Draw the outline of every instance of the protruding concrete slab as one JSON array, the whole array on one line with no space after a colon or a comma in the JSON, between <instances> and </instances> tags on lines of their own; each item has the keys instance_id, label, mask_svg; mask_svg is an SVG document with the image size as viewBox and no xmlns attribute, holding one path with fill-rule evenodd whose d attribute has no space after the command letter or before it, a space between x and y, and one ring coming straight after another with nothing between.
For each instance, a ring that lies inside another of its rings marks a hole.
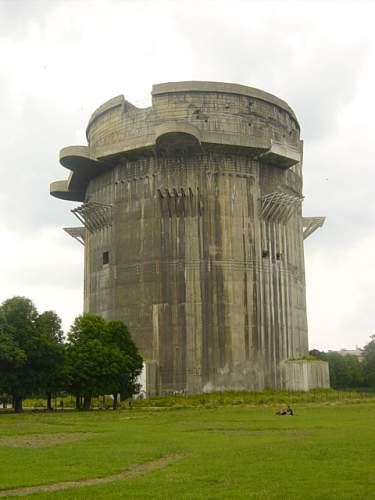
<instances>
[{"instance_id":1,"label":"protruding concrete slab","mask_svg":"<svg viewBox=\"0 0 375 500\"><path fill-rule=\"evenodd\" d=\"M284 169L288 169L301 161L301 154L299 150L292 148L285 143L278 143L273 141L270 149L260 155L259 159L262 163L266 163L277 166Z\"/></svg>"},{"instance_id":2,"label":"protruding concrete slab","mask_svg":"<svg viewBox=\"0 0 375 500\"><path fill-rule=\"evenodd\" d=\"M109 168L105 163L91 158L88 146L75 145L62 148L59 156L61 165L71 171L68 181L58 181L51 184L50 191L51 195L62 199L74 201L84 201L85 193L89 180Z\"/></svg>"},{"instance_id":3,"label":"protruding concrete slab","mask_svg":"<svg viewBox=\"0 0 375 500\"><path fill-rule=\"evenodd\" d=\"M68 146L61 149L59 155L60 164L66 168L72 170L77 170L80 166L79 161L82 160L84 161L82 162L93 161L90 156L90 151L88 146L78 145L71 145L73 146Z\"/></svg>"},{"instance_id":4,"label":"protruding concrete slab","mask_svg":"<svg viewBox=\"0 0 375 500\"><path fill-rule=\"evenodd\" d=\"M106 164L91 157L89 147L87 146L79 146L75 145L62 148L60 151L60 163L66 168L78 174L85 173L91 177L93 177L107 168Z\"/></svg>"},{"instance_id":5,"label":"protruding concrete slab","mask_svg":"<svg viewBox=\"0 0 375 500\"><path fill-rule=\"evenodd\" d=\"M50 184L50 194L55 197L63 200L70 201L84 201L84 193L82 190L74 191L69 189L69 179L67 180L63 180L55 181Z\"/></svg>"},{"instance_id":6,"label":"protruding concrete slab","mask_svg":"<svg viewBox=\"0 0 375 500\"><path fill-rule=\"evenodd\" d=\"M305 239L308 237L319 228L323 226L326 218L321 216L319 217L303 217L303 239Z\"/></svg>"},{"instance_id":7,"label":"protruding concrete slab","mask_svg":"<svg viewBox=\"0 0 375 500\"><path fill-rule=\"evenodd\" d=\"M84 245L85 243L85 235L86 231L85 227L81 226L77 227L67 227L62 229L68 234L68 235L72 237L81 244Z\"/></svg>"}]
</instances>

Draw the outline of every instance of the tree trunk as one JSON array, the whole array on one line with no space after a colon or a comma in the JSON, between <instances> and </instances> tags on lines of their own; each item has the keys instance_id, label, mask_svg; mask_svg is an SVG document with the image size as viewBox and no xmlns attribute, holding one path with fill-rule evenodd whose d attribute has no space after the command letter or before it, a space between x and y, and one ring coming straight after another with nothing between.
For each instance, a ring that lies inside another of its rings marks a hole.
<instances>
[{"instance_id":1,"label":"tree trunk","mask_svg":"<svg viewBox=\"0 0 375 500\"><path fill-rule=\"evenodd\" d=\"M22 397L18 396L15 396L14 399L14 409L15 413L19 413L22 412L23 409L22 404Z\"/></svg>"},{"instance_id":2,"label":"tree trunk","mask_svg":"<svg viewBox=\"0 0 375 500\"><path fill-rule=\"evenodd\" d=\"M91 406L91 396L85 396L84 398L83 409L86 410L90 410Z\"/></svg>"},{"instance_id":3,"label":"tree trunk","mask_svg":"<svg viewBox=\"0 0 375 500\"><path fill-rule=\"evenodd\" d=\"M51 411L53 410L52 405L52 394L53 393L49 392L47 394L47 408L50 412Z\"/></svg>"},{"instance_id":4,"label":"tree trunk","mask_svg":"<svg viewBox=\"0 0 375 500\"><path fill-rule=\"evenodd\" d=\"M76 410L80 410L81 408L81 398L80 396L76 396L76 402L75 404Z\"/></svg>"},{"instance_id":5,"label":"tree trunk","mask_svg":"<svg viewBox=\"0 0 375 500\"><path fill-rule=\"evenodd\" d=\"M117 392L113 394L113 410L116 410L117 409L118 399L118 394Z\"/></svg>"}]
</instances>

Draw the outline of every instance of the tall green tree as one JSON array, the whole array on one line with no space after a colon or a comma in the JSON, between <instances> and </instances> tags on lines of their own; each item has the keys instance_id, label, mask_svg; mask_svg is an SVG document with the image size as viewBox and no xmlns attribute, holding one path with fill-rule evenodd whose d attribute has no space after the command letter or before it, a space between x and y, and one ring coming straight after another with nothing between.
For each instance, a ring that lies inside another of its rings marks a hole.
<instances>
[{"instance_id":1,"label":"tall green tree","mask_svg":"<svg viewBox=\"0 0 375 500\"><path fill-rule=\"evenodd\" d=\"M40 390L47 395L47 408L52 411L52 398L53 394L65 388L66 382L66 365L65 361L66 355L66 347L63 341L64 337L61 325L61 320L57 314L53 311L45 311L36 318L36 328L39 334L40 348L37 370L41 377L39 384Z\"/></svg>"},{"instance_id":2,"label":"tall green tree","mask_svg":"<svg viewBox=\"0 0 375 500\"><path fill-rule=\"evenodd\" d=\"M103 337L105 335L106 323L104 319L98 316L87 314L75 318L68 335L68 348L67 346L68 363L69 391L76 396L76 406L78 410L82 404L82 397L84 400L84 408L89 410L91 403L91 397L105 393L104 382L103 377L106 363L109 361L105 359L107 353L104 352Z\"/></svg>"},{"instance_id":3,"label":"tall green tree","mask_svg":"<svg viewBox=\"0 0 375 500\"><path fill-rule=\"evenodd\" d=\"M0 366L0 391L12 395L15 412L22 411L22 400L26 397L43 392L47 392L52 375L59 367L63 366L61 359L62 346L57 337L50 333L50 329L46 325L48 317L58 323L58 318L55 314L50 312L39 315L36 308L30 299L17 296L3 302L0 307Z\"/></svg>"},{"instance_id":4,"label":"tall green tree","mask_svg":"<svg viewBox=\"0 0 375 500\"><path fill-rule=\"evenodd\" d=\"M37 382L35 379L35 373L33 369L35 356L37 352L36 332L35 323L38 316L38 312L31 300L24 297L14 297L3 302L0 308L0 314L2 318L1 327L1 333L4 340L1 349L1 357L7 356L12 345L13 360L8 356L9 362L1 366L0 371L0 384L4 393L12 395L15 412L22 411L22 401L24 397L33 393L37 388Z\"/></svg>"},{"instance_id":5,"label":"tall green tree","mask_svg":"<svg viewBox=\"0 0 375 500\"><path fill-rule=\"evenodd\" d=\"M139 353L137 346L133 341L126 325L121 321L110 321L107 325L107 330L110 343L117 347L123 356L121 368L117 377L114 389L112 392L114 400L114 408L116 408L119 392L123 399L130 397L139 390L138 379L143 367L143 359Z\"/></svg>"},{"instance_id":6,"label":"tall green tree","mask_svg":"<svg viewBox=\"0 0 375 500\"><path fill-rule=\"evenodd\" d=\"M68 337L69 342L67 350L68 356L69 389L76 397L76 407L80 408L82 399L84 409L90 408L92 397L107 394L114 394L114 406L116 406L117 395L123 392L130 395L136 391L136 379L142 368L142 359L125 326L122 322L107 322L101 317L89 314L85 314L76 318L70 330Z\"/></svg>"},{"instance_id":7,"label":"tall green tree","mask_svg":"<svg viewBox=\"0 0 375 500\"><path fill-rule=\"evenodd\" d=\"M0 307L0 393L2 393L2 398L5 402L9 396L12 396L14 402L14 393L19 384L18 377L27 359L25 351L17 345L17 343L14 337L14 331L7 323L3 312Z\"/></svg>"}]
</instances>

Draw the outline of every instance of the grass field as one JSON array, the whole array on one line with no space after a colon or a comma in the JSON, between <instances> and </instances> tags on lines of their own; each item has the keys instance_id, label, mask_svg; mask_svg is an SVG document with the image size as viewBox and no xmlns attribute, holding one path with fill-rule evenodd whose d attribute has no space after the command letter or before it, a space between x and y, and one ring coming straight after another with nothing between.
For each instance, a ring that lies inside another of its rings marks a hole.
<instances>
[{"instance_id":1,"label":"grass field","mask_svg":"<svg viewBox=\"0 0 375 500\"><path fill-rule=\"evenodd\" d=\"M297 414L293 417L279 417L275 415L277 404L246 404L237 399L235 404L154 406L149 403L122 411L71 412L8 414L0 414L0 496L5 496L3 490L112 476L128 469L133 470L127 479L115 481L59 491L41 492L25 496L30 498L79 499L133 498L166 499L248 498L261 499L375 499L375 398L319 401L314 403L297 402L292 405ZM143 463L152 465L137 469L131 467ZM159 464L153 469L152 463Z\"/></svg>"}]
</instances>

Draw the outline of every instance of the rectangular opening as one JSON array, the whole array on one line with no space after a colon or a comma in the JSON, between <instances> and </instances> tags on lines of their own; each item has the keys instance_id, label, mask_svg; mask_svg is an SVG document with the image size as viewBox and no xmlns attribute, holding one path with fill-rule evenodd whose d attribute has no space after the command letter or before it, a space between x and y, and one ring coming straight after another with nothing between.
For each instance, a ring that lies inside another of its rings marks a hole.
<instances>
[{"instance_id":1,"label":"rectangular opening","mask_svg":"<svg viewBox=\"0 0 375 500\"><path fill-rule=\"evenodd\" d=\"M103 265L109 264L109 253L110 252L106 251L104 253L103 251L102 259Z\"/></svg>"}]
</instances>

